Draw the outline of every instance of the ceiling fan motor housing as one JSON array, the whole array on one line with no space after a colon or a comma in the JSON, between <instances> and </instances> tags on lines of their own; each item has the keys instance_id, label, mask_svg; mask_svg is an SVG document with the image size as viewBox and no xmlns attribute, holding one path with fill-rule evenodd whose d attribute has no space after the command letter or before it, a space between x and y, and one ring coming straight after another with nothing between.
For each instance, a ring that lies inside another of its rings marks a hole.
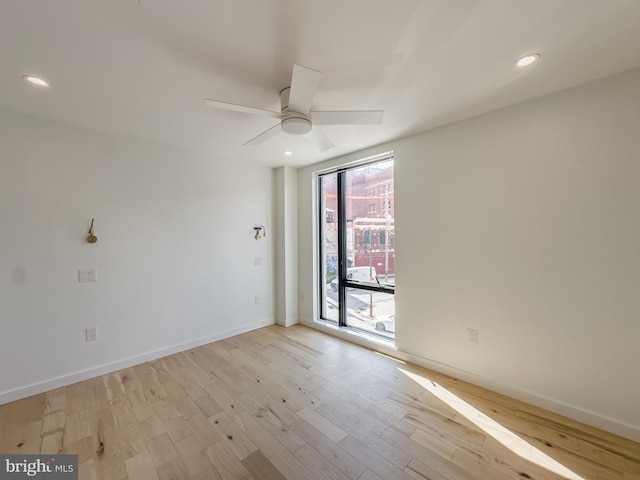
<instances>
[{"instance_id":1,"label":"ceiling fan motor housing","mask_svg":"<svg viewBox=\"0 0 640 480\"><path fill-rule=\"evenodd\" d=\"M312 129L312 124L310 120L302 116L290 116L285 118L281 122L281 129L286 133L294 135L303 135L309 133Z\"/></svg>"},{"instance_id":2,"label":"ceiling fan motor housing","mask_svg":"<svg viewBox=\"0 0 640 480\"><path fill-rule=\"evenodd\" d=\"M312 123L309 116L299 112L290 112L288 108L289 106L289 101L290 87L287 87L280 92L281 102L281 112L284 116L281 122L281 128L283 132L294 135L301 135L308 134L312 129Z\"/></svg>"}]
</instances>

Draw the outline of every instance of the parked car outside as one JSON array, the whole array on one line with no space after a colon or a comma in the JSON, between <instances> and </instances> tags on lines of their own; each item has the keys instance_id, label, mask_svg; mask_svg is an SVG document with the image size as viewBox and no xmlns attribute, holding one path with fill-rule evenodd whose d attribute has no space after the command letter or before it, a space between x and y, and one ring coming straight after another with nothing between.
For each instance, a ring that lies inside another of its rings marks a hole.
<instances>
[{"instance_id":1,"label":"parked car outside","mask_svg":"<svg viewBox=\"0 0 640 480\"><path fill-rule=\"evenodd\" d=\"M395 314L389 314L387 315L381 315L376 317L372 320L372 324L376 331L385 332L395 332Z\"/></svg>"}]
</instances>

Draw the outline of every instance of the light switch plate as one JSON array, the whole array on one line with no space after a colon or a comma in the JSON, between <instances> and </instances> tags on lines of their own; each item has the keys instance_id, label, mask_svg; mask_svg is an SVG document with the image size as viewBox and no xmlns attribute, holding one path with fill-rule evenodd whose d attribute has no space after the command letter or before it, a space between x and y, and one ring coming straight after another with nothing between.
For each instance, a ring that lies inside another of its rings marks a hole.
<instances>
[{"instance_id":1,"label":"light switch plate","mask_svg":"<svg viewBox=\"0 0 640 480\"><path fill-rule=\"evenodd\" d=\"M468 331L468 340L471 344L472 343L478 344L478 330L469 328Z\"/></svg>"},{"instance_id":2,"label":"light switch plate","mask_svg":"<svg viewBox=\"0 0 640 480\"><path fill-rule=\"evenodd\" d=\"M84 269L78 270L79 278L79 282L81 283L92 282L96 282L97 280L97 269L95 268L90 268L88 269Z\"/></svg>"}]
</instances>

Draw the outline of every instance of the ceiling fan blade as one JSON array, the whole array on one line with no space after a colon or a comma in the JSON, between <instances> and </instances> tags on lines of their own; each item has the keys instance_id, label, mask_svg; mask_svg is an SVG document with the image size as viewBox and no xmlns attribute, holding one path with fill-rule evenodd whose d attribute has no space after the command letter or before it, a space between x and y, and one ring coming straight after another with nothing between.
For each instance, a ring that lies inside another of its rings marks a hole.
<instances>
[{"instance_id":1,"label":"ceiling fan blade","mask_svg":"<svg viewBox=\"0 0 640 480\"><path fill-rule=\"evenodd\" d=\"M276 125L268 129L245 143L244 142L244 146L255 146L259 145L263 143L269 139L277 135L281 132L281 124L276 124Z\"/></svg>"},{"instance_id":2,"label":"ceiling fan blade","mask_svg":"<svg viewBox=\"0 0 640 480\"><path fill-rule=\"evenodd\" d=\"M321 76L321 72L294 64L289 99L289 111L293 111L307 115L312 105L314 97L320 81Z\"/></svg>"},{"instance_id":3,"label":"ceiling fan blade","mask_svg":"<svg viewBox=\"0 0 640 480\"><path fill-rule=\"evenodd\" d=\"M315 111L311 112L313 124L320 125L377 125L382 123L384 111L378 110L371 110L369 111Z\"/></svg>"},{"instance_id":4,"label":"ceiling fan blade","mask_svg":"<svg viewBox=\"0 0 640 480\"><path fill-rule=\"evenodd\" d=\"M318 127L313 127L310 133L306 134L305 137L317 148L321 151L325 151L334 147L335 146L331 141Z\"/></svg>"},{"instance_id":5,"label":"ceiling fan blade","mask_svg":"<svg viewBox=\"0 0 640 480\"><path fill-rule=\"evenodd\" d=\"M281 118L283 114L276 112L240 105L224 102L208 99L204 99L204 106L210 107L254 115L260 116L264 116L276 118Z\"/></svg>"}]
</instances>

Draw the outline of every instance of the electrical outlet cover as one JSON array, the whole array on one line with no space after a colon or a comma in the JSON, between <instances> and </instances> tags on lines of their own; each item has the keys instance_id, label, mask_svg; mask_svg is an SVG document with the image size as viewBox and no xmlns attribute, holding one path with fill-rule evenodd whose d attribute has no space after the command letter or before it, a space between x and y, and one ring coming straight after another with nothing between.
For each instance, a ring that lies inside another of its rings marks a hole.
<instances>
[{"instance_id":1,"label":"electrical outlet cover","mask_svg":"<svg viewBox=\"0 0 640 480\"><path fill-rule=\"evenodd\" d=\"M97 327L89 327L91 328L86 328L85 331L86 341L93 341L97 340L98 335L97 334Z\"/></svg>"}]
</instances>

